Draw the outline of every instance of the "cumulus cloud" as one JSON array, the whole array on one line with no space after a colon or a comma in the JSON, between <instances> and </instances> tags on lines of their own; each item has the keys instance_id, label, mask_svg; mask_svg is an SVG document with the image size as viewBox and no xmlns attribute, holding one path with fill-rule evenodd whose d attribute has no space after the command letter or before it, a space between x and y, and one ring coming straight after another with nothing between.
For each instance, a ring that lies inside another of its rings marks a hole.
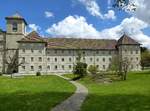
<instances>
[{"instance_id":1,"label":"cumulus cloud","mask_svg":"<svg viewBox=\"0 0 150 111\"><path fill-rule=\"evenodd\" d=\"M109 10L108 13L104 14L104 18L107 19L116 19L115 12L113 10Z\"/></svg>"},{"instance_id":2,"label":"cumulus cloud","mask_svg":"<svg viewBox=\"0 0 150 111\"><path fill-rule=\"evenodd\" d=\"M56 24L54 24L46 30L46 32L54 36L61 37L66 37L83 38L89 38L106 39L116 39L116 40L120 38L122 34L126 33L134 39L141 43L145 46L149 47L150 49L150 37L146 35L141 31L149 26L148 25L148 24L134 17L129 18L125 18L120 24L114 27L105 29L101 31L96 30L93 26L92 24L88 24L85 18L81 16L68 16L63 20L61 21Z\"/></svg>"},{"instance_id":3,"label":"cumulus cloud","mask_svg":"<svg viewBox=\"0 0 150 111\"><path fill-rule=\"evenodd\" d=\"M136 10L134 11L127 11L132 14L134 14L132 15L139 19L144 20L142 21L146 22L150 24L150 0L129 0L129 3L132 4L132 3L135 4L136 8ZM126 7L130 9L131 8L133 7L131 6L132 7L128 6L130 7Z\"/></svg>"},{"instance_id":4,"label":"cumulus cloud","mask_svg":"<svg viewBox=\"0 0 150 111\"><path fill-rule=\"evenodd\" d=\"M85 18L81 16L69 16L67 17L63 20L56 24L54 24L49 28L45 31L48 33L55 36L61 36L76 37L81 37L83 38L89 36L94 38L94 37L98 36L99 32L91 25L93 24L89 24L87 23Z\"/></svg>"},{"instance_id":5,"label":"cumulus cloud","mask_svg":"<svg viewBox=\"0 0 150 111\"><path fill-rule=\"evenodd\" d=\"M44 14L45 12L45 17L47 18L54 17L54 14L53 13L49 11L45 11Z\"/></svg>"},{"instance_id":6,"label":"cumulus cloud","mask_svg":"<svg viewBox=\"0 0 150 111\"><path fill-rule=\"evenodd\" d=\"M80 2L85 6L87 11L92 15L98 17L100 17L102 19L115 19L116 17L115 16L115 12L113 10L109 10L107 14L102 14L100 8L100 7L96 1L97 0L77 0Z\"/></svg>"},{"instance_id":7,"label":"cumulus cloud","mask_svg":"<svg viewBox=\"0 0 150 111\"><path fill-rule=\"evenodd\" d=\"M41 30L41 27L35 24L29 24L29 27L30 31L37 31Z\"/></svg>"}]
</instances>

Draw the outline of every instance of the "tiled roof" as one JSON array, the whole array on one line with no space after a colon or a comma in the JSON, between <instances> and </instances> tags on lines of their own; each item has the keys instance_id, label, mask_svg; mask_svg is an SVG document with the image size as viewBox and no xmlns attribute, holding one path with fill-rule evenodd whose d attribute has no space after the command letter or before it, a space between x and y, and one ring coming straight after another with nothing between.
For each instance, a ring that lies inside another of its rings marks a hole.
<instances>
[{"instance_id":1,"label":"tiled roof","mask_svg":"<svg viewBox=\"0 0 150 111\"><path fill-rule=\"evenodd\" d=\"M30 33L26 36L26 37L19 41L20 42L29 42L38 43L36 42L41 43L45 43L47 44L47 48L52 49L109 49L111 50L116 49L116 46L122 44L136 44L140 45L139 43L129 37L125 35L122 36L118 41L114 40L104 39L86 39L70 38L44 38L40 37L38 33L34 31Z\"/></svg>"},{"instance_id":2,"label":"tiled roof","mask_svg":"<svg viewBox=\"0 0 150 111\"><path fill-rule=\"evenodd\" d=\"M125 34L118 40L117 44L119 45L123 44L130 45L137 45L135 44L139 45L141 43L138 43L138 42L134 40L130 37Z\"/></svg>"},{"instance_id":3,"label":"tiled roof","mask_svg":"<svg viewBox=\"0 0 150 111\"><path fill-rule=\"evenodd\" d=\"M37 32L34 31L30 33L24 38L17 42L34 42L34 43L38 42L42 43L46 43L46 42L43 38L39 36Z\"/></svg>"},{"instance_id":4,"label":"tiled roof","mask_svg":"<svg viewBox=\"0 0 150 111\"><path fill-rule=\"evenodd\" d=\"M117 43L116 40L112 40L96 39L83 39L67 38L49 38L47 39L48 45L47 47L50 49L115 49L116 43Z\"/></svg>"}]
</instances>

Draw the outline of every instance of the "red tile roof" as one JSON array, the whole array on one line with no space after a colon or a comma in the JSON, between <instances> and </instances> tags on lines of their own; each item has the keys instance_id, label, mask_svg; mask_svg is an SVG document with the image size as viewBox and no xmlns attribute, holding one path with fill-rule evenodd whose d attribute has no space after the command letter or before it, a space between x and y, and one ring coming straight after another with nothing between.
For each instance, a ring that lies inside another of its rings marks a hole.
<instances>
[{"instance_id":1,"label":"red tile roof","mask_svg":"<svg viewBox=\"0 0 150 111\"><path fill-rule=\"evenodd\" d=\"M116 46L122 44L139 44L139 43L129 37L125 35L122 36L118 41L114 40L104 39L85 39L69 38L44 38L40 37L38 33L34 31L30 33L26 36L26 37L19 41L17 42L29 42L38 43L36 42L41 43L45 43L47 44L47 48L52 49L108 49L112 50L116 49Z\"/></svg>"}]
</instances>

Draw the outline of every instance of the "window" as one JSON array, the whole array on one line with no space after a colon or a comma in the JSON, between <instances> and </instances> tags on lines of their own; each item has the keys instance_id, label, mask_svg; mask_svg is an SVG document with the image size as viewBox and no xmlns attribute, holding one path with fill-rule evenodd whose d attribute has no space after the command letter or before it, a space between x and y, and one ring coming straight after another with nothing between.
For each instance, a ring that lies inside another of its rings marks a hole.
<instances>
[{"instance_id":1,"label":"window","mask_svg":"<svg viewBox=\"0 0 150 111\"><path fill-rule=\"evenodd\" d=\"M62 69L64 70L64 65L62 65Z\"/></svg>"},{"instance_id":2,"label":"window","mask_svg":"<svg viewBox=\"0 0 150 111\"><path fill-rule=\"evenodd\" d=\"M102 51L102 54L105 54L105 51Z\"/></svg>"},{"instance_id":3,"label":"window","mask_svg":"<svg viewBox=\"0 0 150 111\"><path fill-rule=\"evenodd\" d=\"M69 69L72 69L72 67L73 66L69 65Z\"/></svg>"},{"instance_id":4,"label":"window","mask_svg":"<svg viewBox=\"0 0 150 111\"><path fill-rule=\"evenodd\" d=\"M138 61L138 57L136 57L137 62Z\"/></svg>"},{"instance_id":5,"label":"window","mask_svg":"<svg viewBox=\"0 0 150 111\"><path fill-rule=\"evenodd\" d=\"M71 54L71 50L69 50L68 53Z\"/></svg>"},{"instance_id":6,"label":"window","mask_svg":"<svg viewBox=\"0 0 150 111\"><path fill-rule=\"evenodd\" d=\"M132 64L131 67L132 70L134 68Z\"/></svg>"},{"instance_id":7,"label":"window","mask_svg":"<svg viewBox=\"0 0 150 111\"><path fill-rule=\"evenodd\" d=\"M133 51L131 51L131 54L133 54Z\"/></svg>"},{"instance_id":8,"label":"window","mask_svg":"<svg viewBox=\"0 0 150 111\"><path fill-rule=\"evenodd\" d=\"M85 53L85 51L83 51L83 56Z\"/></svg>"},{"instance_id":9,"label":"window","mask_svg":"<svg viewBox=\"0 0 150 111\"><path fill-rule=\"evenodd\" d=\"M62 50L62 53L64 53L64 50Z\"/></svg>"},{"instance_id":10,"label":"window","mask_svg":"<svg viewBox=\"0 0 150 111\"><path fill-rule=\"evenodd\" d=\"M99 65L96 65L97 68L99 68Z\"/></svg>"},{"instance_id":11,"label":"window","mask_svg":"<svg viewBox=\"0 0 150 111\"><path fill-rule=\"evenodd\" d=\"M42 70L42 66L40 64L39 68L40 72Z\"/></svg>"},{"instance_id":12,"label":"window","mask_svg":"<svg viewBox=\"0 0 150 111\"><path fill-rule=\"evenodd\" d=\"M83 61L85 61L85 57L83 57Z\"/></svg>"},{"instance_id":13,"label":"window","mask_svg":"<svg viewBox=\"0 0 150 111\"><path fill-rule=\"evenodd\" d=\"M34 71L34 66L31 66L31 71Z\"/></svg>"},{"instance_id":14,"label":"window","mask_svg":"<svg viewBox=\"0 0 150 111\"><path fill-rule=\"evenodd\" d=\"M34 51L35 50L31 49L31 52L34 53Z\"/></svg>"},{"instance_id":15,"label":"window","mask_svg":"<svg viewBox=\"0 0 150 111\"><path fill-rule=\"evenodd\" d=\"M136 54L138 54L138 50L136 50Z\"/></svg>"},{"instance_id":16,"label":"window","mask_svg":"<svg viewBox=\"0 0 150 111\"><path fill-rule=\"evenodd\" d=\"M18 28L18 26L16 22L15 21L12 25L12 28L13 32L17 32Z\"/></svg>"},{"instance_id":17,"label":"window","mask_svg":"<svg viewBox=\"0 0 150 111\"><path fill-rule=\"evenodd\" d=\"M90 59L91 63L93 59L91 57Z\"/></svg>"},{"instance_id":18,"label":"window","mask_svg":"<svg viewBox=\"0 0 150 111\"><path fill-rule=\"evenodd\" d=\"M47 58L47 61L50 61L50 58Z\"/></svg>"},{"instance_id":19,"label":"window","mask_svg":"<svg viewBox=\"0 0 150 111\"><path fill-rule=\"evenodd\" d=\"M109 59L110 63L112 59L110 57Z\"/></svg>"},{"instance_id":20,"label":"window","mask_svg":"<svg viewBox=\"0 0 150 111\"><path fill-rule=\"evenodd\" d=\"M111 55L111 51L109 51L109 55Z\"/></svg>"},{"instance_id":21,"label":"window","mask_svg":"<svg viewBox=\"0 0 150 111\"><path fill-rule=\"evenodd\" d=\"M22 52L25 53L25 49L22 49Z\"/></svg>"},{"instance_id":22,"label":"window","mask_svg":"<svg viewBox=\"0 0 150 111\"><path fill-rule=\"evenodd\" d=\"M55 62L57 62L57 58L55 58Z\"/></svg>"},{"instance_id":23,"label":"window","mask_svg":"<svg viewBox=\"0 0 150 111\"><path fill-rule=\"evenodd\" d=\"M48 64L47 69L50 70L50 66Z\"/></svg>"},{"instance_id":24,"label":"window","mask_svg":"<svg viewBox=\"0 0 150 111\"><path fill-rule=\"evenodd\" d=\"M103 69L105 69L105 65L103 65Z\"/></svg>"},{"instance_id":25,"label":"window","mask_svg":"<svg viewBox=\"0 0 150 111\"><path fill-rule=\"evenodd\" d=\"M25 66L22 66L22 70L25 70Z\"/></svg>"},{"instance_id":26,"label":"window","mask_svg":"<svg viewBox=\"0 0 150 111\"><path fill-rule=\"evenodd\" d=\"M97 58L96 60L98 63L99 59L99 58Z\"/></svg>"},{"instance_id":27,"label":"window","mask_svg":"<svg viewBox=\"0 0 150 111\"><path fill-rule=\"evenodd\" d=\"M55 66L55 70L59 69L58 68L56 64Z\"/></svg>"},{"instance_id":28,"label":"window","mask_svg":"<svg viewBox=\"0 0 150 111\"><path fill-rule=\"evenodd\" d=\"M71 58L69 58L70 63L71 62Z\"/></svg>"},{"instance_id":29,"label":"window","mask_svg":"<svg viewBox=\"0 0 150 111\"><path fill-rule=\"evenodd\" d=\"M64 58L62 58L62 62L64 62Z\"/></svg>"},{"instance_id":30,"label":"window","mask_svg":"<svg viewBox=\"0 0 150 111\"><path fill-rule=\"evenodd\" d=\"M55 54L57 54L57 50L55 50Z\"/></svg>"},{"instance_id":31,"label":"window","mask_svg":"<svg viewBox=\"0 0 150 111\"><path fill-rule=\"evenodd\" d=\"M33 56L32 58L31 56L31 62L35 61L34 60Z\"/></svg>"},{"instance_id":32,"label":"window","mask_svg":"<svg viewBox=\"0 0 150 111\"><path fill-rule=\"evenodd\" d=\"M126 48L125 51L124 49L125 53L127 52Z\"/></svg>"},{"instance_id":33,"label":"window","mask_svg":"<svg viewBox=\"0 0 150 111\"><path fill-rule=\"evenodd\" d=\"M103 62L105 62L105 58L103 58Z\"/></svg>"},{"instance_id":34,"label":"window","mask_svg":"<svg viewBox=\"0 0 150 111\"><path fill-rule=\"evenodd\" d=\"M25 62L25 57L22 57L22 62Z\"/></svg>"},{"instance_id":35,"label":"window","mask_svg":"<svg viewBox=\"0 0 150 111\"><path fill-rule=\"evenodd\" d=\"M133 60L132 56L131 58L131 62Z\"/></svg>"},{"instance_id":36,"label":"window","mask_svg":"<svg viewBox=\"0 0 150 111\"><path fill-rule=\"evenodd\" d=\"M96 51L96 54L99 54L99 51Z\"/></svg>"},{"instance_id":37,"label":"window","mask_svg":"<svg viewBox=\"0 0 150 111\"><path fill-rule=\"evenodd\" d=\"M42 50L39 50L39 53L42 53Z\"/></svg>"},{"instance_id":38,"label":"window","mask_svg":"<svg viewBox=\"0 0 150 111\"><path fill-rule=\"evenodd\" d=\"M42 57L39 57L39 62L42 62Z\"/></svg>"}]
</instances>

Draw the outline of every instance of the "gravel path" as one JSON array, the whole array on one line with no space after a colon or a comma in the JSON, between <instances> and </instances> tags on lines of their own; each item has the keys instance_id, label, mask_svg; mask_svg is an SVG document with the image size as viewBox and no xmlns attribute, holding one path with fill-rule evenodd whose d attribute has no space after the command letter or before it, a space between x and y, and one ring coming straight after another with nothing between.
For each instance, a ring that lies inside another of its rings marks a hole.
<instances>
[{"instance_id":1,"label":"gravel path","mask_svg":"<svg viewBox=\"0 0 150 111\"><path fill-rule=\"evenodd\" d=\"M70 97L61 103L59 104L50 111L80 111L80 108L88 93L88 91L86 87L79 83L74 81L70 81L71 83L75 85L77 89L76 90L74 94ZM69 80L69 79L60 75L56 75L63 78Z\"/></svg>"}]
</instances>

